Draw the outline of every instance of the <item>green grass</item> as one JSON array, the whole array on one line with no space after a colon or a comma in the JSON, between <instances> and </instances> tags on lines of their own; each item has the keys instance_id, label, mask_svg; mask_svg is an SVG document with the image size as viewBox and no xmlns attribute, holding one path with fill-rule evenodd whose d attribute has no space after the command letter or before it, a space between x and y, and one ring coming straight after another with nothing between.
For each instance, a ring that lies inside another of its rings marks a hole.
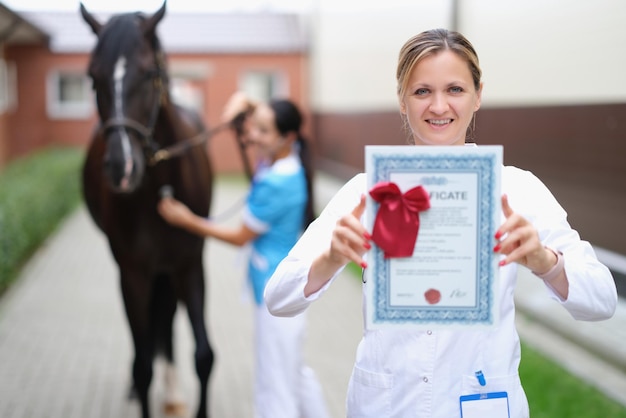
<instances>
[{"instance_id":1,"label":"green grass","mask_svg":"<svg viewBox=\"0 0 626 418\"><path fill-rule=\"evenodd\" d=\"M0 172L0 296L15 280L24 264L34 252L57 227L60 222L81 203L81 170L84 159L84 150L77 148L50 147L10 162ZM222 184L239 186L248 180L243 175L229 174L218 176Z\"/></svg>"},{"instance_id":2,"label":"green grass","mask_svg":"<svg viewBox=\"0 0 626 418\"><path fill-rule=\"evenodd\" d=\"M529 402L531 418L626 418L626 407L608 397L594 387L570 373L559 365L522 342L522 357L519 371L521 380ZM347 269L361 281L361 268L353 263L349 263Z\"/></svg>"},{"instance_id":3,"label":"green grass","mask_svg":"<svg viewBox=\"0 0 626 418\"><path fill-rule=\"evenodd\" d=\"M626 418L626 407L608 397L594 387L568 372L560 366L526 345L522 342L522 358L520 366L520 377L530 405L530 417L535 418Z\"/></svg>"},{"instance_id":4,"label":"green grass","mask_svg":"<svg viewBox=\"0 0 626 418\"><path fill-rule=\"evenodd\" d=\"M80 200L80 169L83 159L83 151L76 148L49 148L11 162L0 172L0 294L14 281L22 265L54 230L62 219L77 206Z\"/></svg>"}]
</instances>

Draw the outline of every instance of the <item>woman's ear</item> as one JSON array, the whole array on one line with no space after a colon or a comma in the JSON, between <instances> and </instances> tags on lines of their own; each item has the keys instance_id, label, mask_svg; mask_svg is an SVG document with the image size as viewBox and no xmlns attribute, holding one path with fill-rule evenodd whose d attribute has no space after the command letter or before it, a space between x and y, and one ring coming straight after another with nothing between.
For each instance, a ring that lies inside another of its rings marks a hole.
<instances>
[{"instance_id":1,"label":"woman's ear","mask_svg":"<svg viewBox=\"0 0 626 418\"><path fill-rule=\"evenodd\" d=\"M404 115L406 115L406 106L404 102L405 101L400 98L399 99L399 104L400 112Z\"/></svg>"},{"instance_id":2,"label":"woman's ear","mask_svg":"<svg viewBox=\"0 0 626 418\"><path fill-rule=\"evenodd\" d=\"M474 111L480 110L479 109L481 105L482 95L483 86L483 83L481 81L479 88L477 92L477 99L475 104Z\"/></svg>"}]
</instances>

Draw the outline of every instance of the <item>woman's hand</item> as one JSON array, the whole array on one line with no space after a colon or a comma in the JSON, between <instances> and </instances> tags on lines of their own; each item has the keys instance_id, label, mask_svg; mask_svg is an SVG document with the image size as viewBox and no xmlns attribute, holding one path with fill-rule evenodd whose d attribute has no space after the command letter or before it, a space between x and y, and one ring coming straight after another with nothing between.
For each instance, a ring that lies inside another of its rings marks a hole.
<instances>
[{"instance_id":1,"label":"woman's hand","mask_svg":"<svg viewBox=\"0 0 626 418\"><path fill-rule=\"evenodd\" d=\"M369 241L371 238L359 220L365 211L365 195L362 195L359 203L350 213L345 215L338 220L332 234L330 248L313 261L304 290L305 297L307 297L321 289L341 267L352 261L364 268L368 267L362 257L371 247Z\"/></svg>"},{"instance_id":2,"label":"woman's hand","mask_svg":"<svg viewBox=\"0 0 626 418\"><path fill-rule=\"evenodd\" d=\"M195 216L187 206L181 202L171 197L165 197L160 200L157 208L160 215L170 224L180 227L184 227L189 224L190 220Z\"/></svg>"},{"instance_id":3,"label":"woman's hand","mask_svg":"<svg viewBox=\"0 0 626 418\"><path fill-rule=\"evenodd\" d=\"M370 241L371 237L359 220L365 211L365 195L362 195L359 204L353 209L351 213L345 215L339 219L333 232L329 253L329 259L334 262L344 265L351 261L366 269L366 264L362 257L367 250L371 249Z\"/></svg>"},{"instance_id":4,"label":"woman's hand","mask_svg":"<svg viewBox=\"0 0 626 418\"><path fill-rule=\"evenodd\" d=\"M500 263L501 266L514 262L516 262L539 274L547 272L555 265L557 260L556 255L542 244L539 238L538 233L534 226L519 214L515 213L509 205L507 195L502 195L502 210L506 218L505 222L501 225L497 232L495 237L498 241L493 251L507 256Z\"/></svg>"},{"instance_id":5,"label":"woman's hand","mask_svg":"<svg viewBox=\"0 0 626 418\"><path fill-rule=\"evenodd\" d=\"M224 107L224 109L220 120L224 123L233 123L240 115L244 115L254 109L255 105L243 92L239 91L233 94L229 99Z\"/></svg>"}]
</instances>

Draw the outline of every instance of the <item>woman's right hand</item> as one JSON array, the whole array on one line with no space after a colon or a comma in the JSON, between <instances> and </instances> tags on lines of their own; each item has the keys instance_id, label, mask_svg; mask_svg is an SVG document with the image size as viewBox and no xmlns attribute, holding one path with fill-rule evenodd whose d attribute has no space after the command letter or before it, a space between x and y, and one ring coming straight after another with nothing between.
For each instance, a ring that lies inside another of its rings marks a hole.
<instances>
[{"instance_id":1,"label":"woman's right hand","mask_svg":"<svg viewBox=\"0 0 626 418\"><path fill-rule=\"evenodd\" d=\"M343 216L338 220L332 236L330 248L328 255L332 262L344 265L351 261L365 269L366 264L362 257L371 247L370 241L371 237L362 224L360 220L364 212L366 199L364 194L362 195L359 203L350 213Z\"/></svg>"},{"instance_id":2,"label":"woman's right hand","mask_svg":"<svg viewBox=\"0 0 626 418\"><path fill-rule=\"evenodd\" d=\"M364 268L368 267L362 257L371 247L370 241L371 237L360 221L365 209L365 195L362 195L359 203L350 213L343 216L338 220L332 234L330 248L323 253L314 260L309 271L307 282L304 289L304 295L307 297L321 289L337 272L341 268L351 261Z\"/></svg>"},{"instance_id":3,"label":"woman's right hand","mask_svg":"<svg viewBox=\"0 0 626 418\"><path fill-rule=\"evenodd\" d=\"M190 220L195 216L187 206L181 202L171 197L164 197L159 201L157 209L158 213L169 223L176 226L185 228L191 221Z\"/></svg>"}]
</instances>

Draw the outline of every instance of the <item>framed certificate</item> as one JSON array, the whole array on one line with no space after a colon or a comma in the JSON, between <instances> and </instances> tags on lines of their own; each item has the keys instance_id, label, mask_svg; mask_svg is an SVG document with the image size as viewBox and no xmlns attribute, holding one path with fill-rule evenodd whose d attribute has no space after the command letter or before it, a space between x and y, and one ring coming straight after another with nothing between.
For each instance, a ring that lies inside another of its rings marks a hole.
<instances>
[{"instance_id":1,"label":"framed certificate","mask_svg":"<svg viewBox=\"0 0 626 418\"><path fill-rule=\"evenodd\" d=\"M377 245L373 245L364 274L366 293L366 325L369 329L401 327L419 329L486 327L495 326L498 317L497 294L499 256L493 252L496 231L500 224L501 204L500 179L502 163L502 146L467 146L366 146L366 170L368 191L382 183L391 183L403 193L418 186L422 187L429 199L430 208L419 212L419 230L410 256L396 257L390 256ZM367 229L372 232L381 204L368 195L366 214Z\"/></svg>"}]
</instances>

